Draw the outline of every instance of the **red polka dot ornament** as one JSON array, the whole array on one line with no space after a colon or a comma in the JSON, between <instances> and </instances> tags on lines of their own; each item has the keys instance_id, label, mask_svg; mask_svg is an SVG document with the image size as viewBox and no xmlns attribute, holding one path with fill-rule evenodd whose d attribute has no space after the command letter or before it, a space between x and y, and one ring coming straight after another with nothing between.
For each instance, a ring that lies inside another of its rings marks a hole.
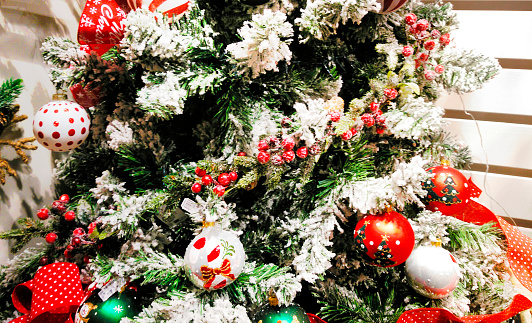
<instances>
[{"instance_id":1,"label":"red polka dot ornament","mask_svg":"<svg viewBox=\"0 0 532 323\"><path fill-rule=\"evenodd\" d=\"M427 192L427 196L423 200L427 209L433 211L440 211L443 215L453 216L460 213L470 202L472 197L478 197L482 191L470 180L466 178L461 172L449 166L448 162L444 161L441 165L430 168L426 171L434 176L422 183L423 187Z\"/></svg>"},{"instance_id":2,"label":"red polka dot ornament","mask_svg":"<svg viewBox=\"0 0 532 323\"><path fill-rule=\"evenodd\" d=\"M244 266L245 260L245 252L242 244L235 234L224 230L212 223L206 223L203 230L189 245L186 250L184 258L186 274L195 286L207 290L215 290L220 289L232 283L240 274Z\"/></svg>"},{"instance_id":3,"label":"red polka dot ornament","mask_svg":"<svg viewBox=\"0 0 532 323\"><path fill-rule=\"evenodd\" d=\"M65 98L54 94L54 100L40 108L35 115L33 123L33 129L34 135L39 143L46 148L53 151L61 152L73 150L83 143L86 139L88 135L91 122L88 114L85 108L74 102L66 100Z\"/></svg>"},{"instance_id":4,"label":"red polka dot ornament","mask_svg":"<svg viewBox=\"0 0 532 323\"><path fill-rule=\"evenodd\" d=\"M413 229L407 219L399 213L394 211L390 211L385 213L374 215L367 215L358 222L354 230L355 246L356 250L361 253L367 262L373 265L384 267L391 267L396 266L406 261L413 249L415 244L415 238Z\"/></svg>"}]
</instances>

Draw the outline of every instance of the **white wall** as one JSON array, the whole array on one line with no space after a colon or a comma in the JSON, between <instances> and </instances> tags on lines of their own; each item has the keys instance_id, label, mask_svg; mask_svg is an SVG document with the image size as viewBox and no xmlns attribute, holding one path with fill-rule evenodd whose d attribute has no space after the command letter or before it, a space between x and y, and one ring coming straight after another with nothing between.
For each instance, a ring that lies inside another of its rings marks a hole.
<instances>
[{"instance_id":1,"label":"white wall","mask_svg":"<svg viewBox=\"0 0 532 323\"><path fill-rule=\"evenodd\" d=\"M17 101L21 107L21 114L26 114L29 118L19 124L18 130L12 131L6 130L3 139L33 136L32 129L33 114L43 105L49 102L55 90L47 75L47 68L44 63L39 49L43 40L49 36L67 37L76 40L78 20L84 5L84 0L0 0L0 83L10 78L22 78L25 89ZM15 152L10 147L3 147L1 153L18 172L19 178L7 177L6 184L0 187L0 230L4 231L14 228L18 219L34 215L37 209L52 201L54 195L51 174L54 158L58 156L39 146L38 150L29 153L30 159L29 165L21 163ZM7 241L0 240L0 264L4 264L9 256L9 245Z\"/></svg>"}]
</instances>

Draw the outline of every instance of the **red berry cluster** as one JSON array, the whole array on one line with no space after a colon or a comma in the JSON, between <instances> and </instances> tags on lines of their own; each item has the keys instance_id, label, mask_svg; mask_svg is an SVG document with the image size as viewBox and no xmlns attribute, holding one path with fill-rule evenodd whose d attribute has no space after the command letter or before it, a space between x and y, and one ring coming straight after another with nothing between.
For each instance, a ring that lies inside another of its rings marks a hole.
<instances>
[{"instance_id":1,"label":"red berry cluster","mask_svg":"<svg viewBox=\"0 0 532 323\"><path fill-rule=\"evenodd\" d=\"M257 155L257 160L262 164L267 164L270 160L274 166L282 166L285 162L289 163L293 161L296 156L302 159L306 158L309 153L309 149L305 146L300 147L295 150L296 142L294 138L290 136L286 136L281 139L275 136L269 136L271 137L259 141L257 145L259 152Z\"/></svg>"},{"instance_id":2,"label":"red berry cluster","mask_svg":"<svg viewBox=\"0 0 532 323\"><path fill-rule=\"evenodd\" d=\"M450 35L447 33L442 35L440 31L436 29L429 30L430 28L430 23L425 19L418 20L417 16L413 13L410 13L405 16L405 21L408 26L407 31L408 34L415 39L414 47L408 45L404 46L402 52L403 56L408 57L413 56L415 58L416 68L423 67L423 74L425 78L430 81L434 80L438 75L444 72L444 68L442 65L429 63L429 59L434 50L447 46L450 42Z\"/></svg>"},{"instance_id":3,"label":"red berry cluster","mask_svg":"<svg viewBox=\"0 0 532 323\"><path fill-rule=\"evenodd\" d=\"M386 128L386 118L383 114L381 107L390 101L395 99L398 95L398 91L394 88L387 88L383 90L384 97L378 102L371 102L369 106L369 112L362 114L361 119L365 126L369 128L375 126L378 134L383 134Z\"/></svg>"},{"instance_id":4,"label":"red berry cluster","mask_svg":"<svg viewBox=\"0 0 532 323\"><path fill-rule=\"evenodd\" d=\"M197 166L195 173L200 179L200 181L193 184L191 188L193 193L197 193L201 192L203 186L214 186L212 190L215 194L221 197L225 194L225 189L238 179L238 175L236 172L232 171L228 173L220 173L215 180L211 175L207 174L207 171Z\"/></svg>"},{"instance_id":5,"label":"red berry cluster","mask_svg":"<svg viewBox=\"0 0 532 323\"><path fill-rule=\"evenodd\" d=\"M71 210L67 211L67 205L70 199L67 194L62 194L60 198L52 203L51 208L52 212L58 215L62 215L67 221L74 221L76 216L75 212ZM42 220L48 219L50 215L50 209L46 208L41 208L37 213L37 217Z\"/></svg>"}]
</instances>

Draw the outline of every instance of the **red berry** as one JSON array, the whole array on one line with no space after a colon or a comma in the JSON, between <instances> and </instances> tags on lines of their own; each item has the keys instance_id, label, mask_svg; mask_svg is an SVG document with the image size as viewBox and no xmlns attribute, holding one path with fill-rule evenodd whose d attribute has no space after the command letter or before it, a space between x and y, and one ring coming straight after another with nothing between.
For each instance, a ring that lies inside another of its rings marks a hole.
<instances>
[{"instance_id":1,"label":"red berry","mask_svg":"<svg viewBox=\"0 0 532 323\"><path fill-rule=\"evenodd\" d=\"M406 57L407 57L411 56L414 52L414 51L413 47L412 47L408 45L407 45L403 47L402 54Z\"/></svg>"},{"instance_id":2,"label":"red berry","mask_svg":"<svg viewBox=\"0 0 532 323\"><path fill-rule=\"evenodd\" d=\"M49 210L46 208L42 208L38 211L37 216L38 218L42 220L46 220L49 216Z\"/></svg>"},{"instance_id":3,"label":"red berry","mask_svg":"<svg viewBox=\"0 0 532 323\"><path fill-rule=\"evenodd\" d=\"M247 156L247 153L245 152L240 152L236 155L239 156Z\"/></svg>"},{"instance_id":4,"label":"red berry","mask_svg":"<svg viewBox=\"0 0 532 323\"><path fill-rule=\"evenodd\" d=\"M280 166L284 163L283 158L279 155L275 155L271 158L272 160L272 164L274 164L276 166Z\"/></svg>"},{"instance_id":5,"label":"red berry","mask_svg":"<svg viewBox=\"0 0 532 323\"><path fill-rule=\"evenodd\" d=\"M446 45L448 45L450 42L450 35L451 34L447 33L441 36L439 40L441 44Z\"/></svg>"},{"instance_id":6,"label":"red berry","mask_svg":"<svg viewBox=\"0 0 532 323\"><path fill-rule=\"evenodd\" d=\"M282 159L287 162L292 162L295 157L295 152L293 150L289 150L282 153Z\"/></svg>"},{"instance_id":7,"label":"red berry","mask_svg":"<svg viewBox=\"0 0 532 323\"><path fill-rule=\"evenodd\" d=\"M57 234L56 234L52 232L46 235L45 239L47 243L51 244L55 243L55 242L57 238Z\"/></svg>"},{"instance_id":8,"label":"red berry","mask_svg":"<svg viewBox=\"0 0 532 323\"><path fill-rule=\"evenodd\" d=\"M75 247L71 244L67 246L66 249L67 250L71 251L75 249Z\"/></svg>"},{"instance_id":9,"label":"red berry","mask_svg":"<svg viewBox=\"0 0 532 323\"><path fill-rule=\"evenodd\" d=\"M385 132L385 128L377 128L376 130L377 134L383 134Z\"/></svg>"},{"instance_id":10,"label":"red berry","mask_svg":"<svg viewBox=\"0 0 532 323\"><path fill-rule=\"evenodd\" d=\"M294 148L295 144L295 140L291 137L287 137L283 139L281 144L282 148L286 151L287 150L291 150Z\"/></svg>"},{"instance_id":11,"label":"red berry","mask_svg":"<svg viewBox=\"0 0 532 323\"><path fill-rule=\"evenodd\" d=\"M308 155L308 151L307 147L300 147L296 152L297 157L298 157L302 159L306 158Z\"/></svg>"},{"instance_id":12,"label":"red berry","mask_svg":"<svg viewBox=\"0 0 532 323\"><path fill-rule=\"evenodd\" d=\"M420 53L418 56L418 58L419 60L425 62L423 61L427 61L429 56L428 53Z\"/></svg>"},{"instance_id":13,"label":"red berry","mask_svg":"<svg viewBox=\"0 0 532 323\"><path fill-rule=\"evenodd\" d=\"M201 191L202 187L203 186L199 183L194 183L191 187L192 192L195 193L199 193Z\"/></svg>"},{"instance_id":14,"label":"red berry","mask_svg":"<svg viewBox=\"0 0 532 323\"><path fill-rule=\"evenodd\" d=\"M85 262L83 263L89 264L91 261L91 257L89 256L84 256L83 261Z\"/></svg>"},{"instance_id":15,"label":"red berry","mask_svg":"<svg viewBox=\"0 0 532 323\"><path fill-rule=\"evenodd\" d=\"M426 40L424 44L424 48L429 51L433 50L436 46L436 42L433 40Z\"/></svg>"},{"instance_id":16,"label":"red berry","mask_svg":"<svg viewBox=\"0 0 532 323\"><path fill-rule=\"evenodd\" d=\"M73 235L76 236L82 236L86 233L85 232L83 228L77 228L73 231Z\"/></svg>"},{"instance_id":17,"label":"red berry","mask_svg":"<svg viewBox=\"0 0 532 323\"><path fill-rule=\"evenodd\" d=\"M76 215L74 211L67 211L64 215L65 220L67 221L71 221L75 220Z\"/></svg>"},{"instance_id":18,"label":"red berry","mask_svg":"<svg viewBox=\"0 0 532 323\"><path fill-rule=\"evenodd\" d=\"M213 192L217 195L221 197L222 196L225 194L225 187L221 185L218 185L213 188Z\"/></svg>"},{"instance_id":19,"label":"red berry","mask_svg":"<svg viewBox=\"0 0 532 323\"><path fill-rule=\"evenodd\" d=\"M285 128L291 127L290 126L292 122L292 120L288 117L283 117L283 119L281 121L281 126Z\"/></svg>"},{"instance_id":20,"label":"red berry","mask_svg":"<svg viewBox=\"0 0 532 323\"><path fill-rule=\"evenodd\" d=\"M64 194L60 196L59 201L63 202L64 203L69 203L69 199L70 199L68 194Z\"/></svg>"},{"instance_id":21,"label":"red berry","mask_svg":"<svg viewBox=\"0 0 532 323\"><path fill-rule=\"evenodd\" d=\"M212 184L213 183L213 179L211 175L206 175L202 177L201 181L203 185L207 186Z\"/></svg>"},{"instance_id":22,"label":"red berry","mask_svg":"<svg viewBox=\"0 0 532 323\"><path fill-rule=\"evenodd\" d=\"M321 153L321 148L319 143L314 143L309 149L309 153L313 155L317 155Z\"/></svg>"},{"instance_id":23,"label":"red berry","mask_svg":"<svg viewBox=\"0 0 532 323\"><path fill-rule=\"evenodd\" d=\"M404 19L405 19L405 21L408 25L412 25L416 23L417 21L417 17L414 13L410 13L406 15Z\"/></svg>"},{"instance_id":24,"label":"red berry","mask_svg":"<svg viewBox=\"0 0 532 323\"><path fill-rule=\"evenodd\" d=\"M417 38L420 39L425 39L429 37L430 35L431 34L427 31L420 31L419 33L418 31Z\"/></svg>"},{"instance_id":25,"label":"red berry","mask_svg":"<svg viewBox=\"0 0 532 323\"><path fill-rule=\"evenodd\" d=\"M386 88L388 89L384 89L384 92L385 96L392 100L396 98L398 94L398 91L394 88Z\"/></svg>"},{"instance_id":26,"label":"red berry","mask_svg":"<svg viewBox=\"0 0 532 323\"><path fill-rule=\"evenodd\" d=\"M72 250L68 250L68 247L64 252L64 256L68 259L73 258L74 256L74 254Z\"/></svg>"},{"instance_id":27,"label":"red berry","mask_svg":"<svg viewBox=\"0 0 532 323\"><path fill-rule=\"evenodd\" d=\"M338 122L340 119L342 115L340 112L334 111L330 113L330 120L334 122Z\"/></svg>"},{"instance_id":28,"label":"red berry","mask_svg":"<svg viewBox=\"0 0 532 323\"><path fill-rule=\"evenodd\" d=\"M436 77L436 73L434 71L430 70L425 70L424 75L425 79L429 80L430 81L434 80Z\"/></svg>"},{"instance_id":29,"label":"red berry","mask_svg":"<svg viewBox=\"0 0 532 323\"><path fill-rule=\"evenodd\" d=\"M230 180L229 174L225 173L221 173L218 177L218 182L223 186L228 186L231 182L231 178Z\"/></svg>"},{"instance_id":30,"label":"red berry","mask_svg":"<svg viewBox=\"0 0 532 323\"><path fill-rule=\"evenodd\" d=\"M414 24L408 28L408 32L415 35L416 34L420 33L419 32L416 27L417 27L417 24Z\"/></svg>"},{"instance_id":31,"label":"red berry","mask_svg":"<svg viewBox=\"0 0 532 323\"><path fill-rule=\"evenodd\" d=\"M268 142L265 140L260 140L258 143L257 148L258 146L259 151L264 151L269 149L270 148Z\"/></svg>"},{"instance_id":32,"label":"red berry","mask_svg":"<svg viewBox=\"0 0 532 323\"><path fill-rule=\"evenodd\" d=\"M441 37L441 33L436 29L434 29L433 31L432 29L431 36L434 39L439 39Z\"/></svg>"},{"instance_id":33,"label":"red berry","mask_svg":"<svg viewBox=\"0 0 532 323\"><path fill-rule=\"evenodd\" d=\"M48 257L42 257L41 259L40 257L39 264L42 266L47 265L49 261Z\"/></svg>"},{"instance_id":34,"label":"red berry","mask_svg":"<svg viewBox=\"0 0 532 323\"><path fill-rule=\"evenodd\" d=\"M377 115L376 117L375 115L375 120L378 125L382 125L385 124L386 120L386 117L383 115Z\"/></svg>"},{"instance_id":35,"label":"red berry","mask_svg":"<svg viewBox=\"0 0 532 323\"><path fill-rule=\"evenodd\" d=\"M383 114L382 110L378 110L374 113L377 117L377 115L382 115Z\"/></svg>"},{"instance_id":36,"label":"red berry","mask_svg":"<svg viewBox=\"0 0 532 323\"><path fill-rule=\"evenodd\" d=\"M78 237L74 237L71 242L73 246L78 246L80 245L82 241L81 238Z\"/></svg>"},{"instance_id":37,"label":"red berry","mask_svg":"<svg viewBox=\"0 0 532 323\"><path fill-rule=\"evenodd\" d=\"M57 200L52 203L52 209L60 213L62 213L66 211L66 207L64 203L58 200Z\"/></svg>"},{"instance_id":38,"label":"red berry","mask_svg":"<svg viewBox=\"0 0 532 323\"><path fill-rule=\"evenodd\" d=\"M195 174L199 177L202 177L206 175L206 170L202 169L199 167L198 166L195 170Z\"/></svg>"},{"instance_id":39,"label":"red berry","mask_svg":"<svg viewBox=\"0 0 532 323\"><path fill-rule=\"evenodd\" d=\"M425 19L419 19L421 20L417 21L416 29L421 32L427 30L429 27L429 22Z\"/></svg>"},{"instance_id":40,"label":"red berry","mask_svg":"<svg viewBox=\"0 0 532 323\"><path fill-rule=\"evenodd\" d=\"M89 235L93 233L93 232L96 228L97 227L97 223L95 222L91 222L93 223L89 224L88 229L88 233Z\"/></svg>"},{"instance_id":41,"label":"red berry","mask_svg":"<svg viewBox=\"0 0 532 323\"><path fill-rule=\"evenodd\" d=\"M262 151L260 152L259 152L257 156L257 160L262 164L263 164L267 163L270 159L270 154L268 152Z\"/></svg>"},{"instance_id":42,"label":"red berry","mask_svg":"<svg viewBox=\"0 0 532 323\"><path fill-rule=\"evenodd\" d=\"M437 65L435 68L435 72L439 74L442 74L443 73L445 69L444 66L440 65Z\"/></svg>"},{"instance_id":43,"label":"red berry","mask_svg":"<svg viewBox=\"0 0 532 323\"><path fill-rule=\"evenodd\" d=\"M270 147L274 147L278 146L279 142L279 138L278 138L275 136L270 136L268 139L270 146Z\"/></svg>"},{"instance_id":44,"label":"red berry","mask_svg":"<svg viewBox=\"0 0 532 323\"><path fill-rule=\"evenodd\" d=\"M375 102L371 102L370 106L370 110L373 112L379 111L380 105L379 103Z\"/></svg>"},{"instance_id":45,"label":"red berry","mask_svg":"<svg viewBox=\"0 0 532 323\"><path fill-rule=\"evenodd\" d=\"M375 121L372 115L368 113L366 113L361 116L361 120L364 122L365 126L370 127L372 127L374 125Z\"/></svg>"},{"instance_id":46,"label":"red berry","mask_svg":"<svg viewBox=\"0 0 532 323\"><path fill-rule=\"evenodd\" d=\"M350 130L348 130L342 134L341 137L344 140L348 140L352 138L353 136L353 132Z\"/></svg>"},{"instance_id":47,"label":"red berry","mask_svg":"<svg viewBox=\"0 0 532 323\"><path fill-rule=\"evenodd\" d=\"M238 173L233 171L228 174L231 181L233 182L237 180L238 178Z\"/></svg>"}]
</instances>

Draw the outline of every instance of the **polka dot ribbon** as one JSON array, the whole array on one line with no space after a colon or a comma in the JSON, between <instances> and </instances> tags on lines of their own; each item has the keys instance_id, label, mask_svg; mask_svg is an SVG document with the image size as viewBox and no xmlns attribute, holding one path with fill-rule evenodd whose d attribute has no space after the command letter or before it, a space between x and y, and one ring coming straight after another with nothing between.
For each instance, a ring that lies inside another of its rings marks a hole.
<instances>
[{"instance_id":1,"label":"polka dot ribbon","mask_svg":"<svg viewBox=\"0 0 532 323\"><path fill-rule=\"evenodd\" d=\"M79 269L75 264L67 263L55 263L42 267L38 270L33 279L26 282L15 287L12 296L13 303L16 309L24 315L13 320L9 323L59 323L72 322L70 317L77 309L81 303L84 295L80 280Z\"/></svg>"},{"instance_id":2,"label":"polka dot ribbon","mask_svg":"<svg viewBox=\"0 0 532 323\"><path fill-rule=\"evenodd\" d=\"M478 224L485 224L490 222L494 222L496 226L500 228L506 236L508 249L507 256L510 267L514 275L525 288L532 291L532 239L522 233L516 228L484 206L474 201L470 201L464 210L453 216L463 221ZM433 308L426 308L411 310L406 312L401 315L397 323L443 323L451 322L474 323L499 323L508 319L519 313L532 307L532 302L525 296L517 294L508 308L501 312L495 314L470 316L458 318L448 311L443 309Z\"/></svg>"}]
</instances>

